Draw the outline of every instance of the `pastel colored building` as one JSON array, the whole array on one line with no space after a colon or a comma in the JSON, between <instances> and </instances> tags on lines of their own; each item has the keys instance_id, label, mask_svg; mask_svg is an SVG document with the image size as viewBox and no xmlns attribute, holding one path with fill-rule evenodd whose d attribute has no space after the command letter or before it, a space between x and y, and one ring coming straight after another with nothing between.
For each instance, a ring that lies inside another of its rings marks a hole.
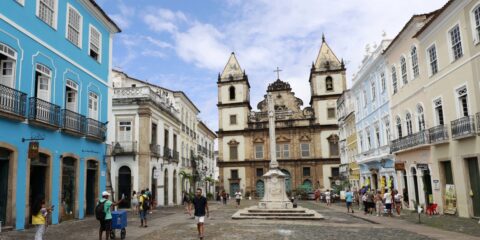
<instances>
[{"instance_id":1,"label":"pastel colored building","mask_svg":"<svg viewBox=\"0 0 480 240\"><path fill-rule=\"evenodd\" d=\"M112 35L121 31L93 0L40 0L34 1L9 0L1 2L0 13L0 187L0 220L4 226L22 230L30 224L30 208L34 200L44 195L47 205L56 205L51 218L53 224L72 219L83 219L86 215L93 214L96 201L105 187L106 180L105 145L104 144L109 103L108 98L108 82L111 64L111 50ZM39 155L28 155L29 145L33 141L39 142Z\"/></svg>"}]
</instances>

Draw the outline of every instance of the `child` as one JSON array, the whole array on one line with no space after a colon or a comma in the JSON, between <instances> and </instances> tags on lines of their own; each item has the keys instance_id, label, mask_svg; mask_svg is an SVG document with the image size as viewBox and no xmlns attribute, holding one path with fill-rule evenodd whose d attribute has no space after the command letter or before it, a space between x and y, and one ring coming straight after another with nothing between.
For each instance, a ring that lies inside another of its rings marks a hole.
<instances>
[{"instance_id":1,"label":"child","mask_svg":"<svg viewBox=\"0 0 480 240\"><path fill-rule=\"evenodd\" d=\"M36 226L37 230L36 229L35 240L42 240L44 234L46 230L47 222L47 217L49 213L51 213L53 206L49 208L46 208L45 204L45 200L43 197L39 197L35 202L32 207L32 224Z\"/></svg>"}]
</instances>

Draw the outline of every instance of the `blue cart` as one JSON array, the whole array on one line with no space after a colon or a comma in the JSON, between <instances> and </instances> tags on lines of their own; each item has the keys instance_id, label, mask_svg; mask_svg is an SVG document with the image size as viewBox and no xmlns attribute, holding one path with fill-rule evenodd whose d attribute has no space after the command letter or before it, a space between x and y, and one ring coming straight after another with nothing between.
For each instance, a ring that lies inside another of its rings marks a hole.
<instances>
[{"instance_id":1,"label":"blue cart","mask_svg":"<svg viewBox=\"0 0 480 240\"><path fill-rule=\"evenodd\" d=\"M124 210L120 210L118 211L113 211L112 214L112 220L110 236L111 239L115 239L115 234L117 229L120 230L120 235L121 239L125 239L126 235L127 219L127 212Z\"/></svg>"}]
</instances>

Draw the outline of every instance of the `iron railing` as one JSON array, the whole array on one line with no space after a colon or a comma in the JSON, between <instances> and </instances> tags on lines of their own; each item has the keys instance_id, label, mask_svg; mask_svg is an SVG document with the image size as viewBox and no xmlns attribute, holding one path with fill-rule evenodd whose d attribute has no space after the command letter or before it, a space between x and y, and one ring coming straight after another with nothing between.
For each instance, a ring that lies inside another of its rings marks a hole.
<instances>
[{"instance_id":1,"label":"iron railing","mask_svg":"<svg viewBox=\"0 0 480 240\"><path fill-rule=\"evenodd\" d=\"M113 142L112 145L112 150L111 155L126 155L135 154L137 151L137 142L135 141L120 141L116 142Z\"/></svg>"},{"instance_id":2,"label":"iron railing","mask_svg":"<svg viewBox=\"0 0 480 240\"><path fill-rule=\"evenodd\" d=\"M0 111L20 116L24 118L26 113L26 104L27 94L17 90L4 85L0 84Z\"/></svg>"},{"instance_id":3,"label":"iron railing","mask_svg":"<svg viewBox=\"0 0 480 240\"><path fill-rule=\"evenodd\" d=\"M62 112L62 127L63 129L72 131L83 134L85 131L86 121L86 117L78 113L71 111L67 109L63 109Z\"/></svg>"},{"instance_id":4,"label":"iron railing","mask_svg":"<svg viewBox=\"0 0 480 240\"><path fill-rule=\"evenodd\" d=\"M53 126L58 127L60 126L60 118L61 110L59 106L35 97L31 97L30 100L30 104L29 119L45 123Z\"/></svg>"},{"instance_id":5,"label":"iron railing","mask_svg":"<svg viewBox=\"0 0 480 240\"><path fill-rule=\"evenodd\" d=\"M174 150L173 151L173 161L178 163L179 159L179 152Z\"/></svg>"},{"instance_id":6,"label":"iron railing","mask_svg":"<svg viewBox=\"0 0 480 240\"><path fill-rule=\"evenodd\" d=\"M391 152L395 152L406 149L411 148L421 147L422 145L429 144L430 142L429 138L429 134L427 130L423 130L414 134L411 134L402 138L398 139L392 141Z\"/></svg>"},{"instance_id":7,"label":"iron railing","mask_svg":"<svg viewBox=\"0 0 480 240\"><path fill-rule=\"evenodd\" d=\"M106 137L106 133L107 127L106 129L106 124L98 121L94 119L88 118L87 121L87 137L90 137L104 141Z\"/></svg>"},{"instance_id":8,"label":"iron railing","mask_svg":"<svg viewBox=\"0 0 480 240\"><path fill-rule=\"evenodd\" d=\"M172 150L169 148L165 146L163 149L163 155L164 159L169 159L173 157L172 154Z\"/></svg>"},{"instance_id":9,"label":"iron railing","mask_svg":"<svg viewBox=\"0 0 480 240\"><path fill-rule=\"evenodd\" d=\"M448 125L439 125L428 129L429 133L430 141L432 144L444 142L449 140L448 127Z\"/></svg>"},{"instance_id":10,"label":"iron railing","mask_svg":"<svg viewBox=\"0 0 480 240\"><path fill-rule=\"evenodd\" d=\"M477 114L476 112L477 127L477 131L480 135L480 112L478 112Z\"/></svg>"},{"instance_id":11,"label":"iron railing","mask_svg":"<svg viewBox=\"0 0 480 240\"><path fill-rule=\"evenodd\" d=\"M160 157L161 156L161 152L162 150L160 145L154 144L150 144L150 150L151 154L157 157Z\"/></svg>"},{"instance_id":12,"label":"iron railing","mask_svg":"<svg viewBox=\"0 0 480 240\"><path fill-rule=\"evenodd\" d=\"M469 136L476 134L475 127L475 121L474 116L467 116L451 121L452 137L452 138L456 139Z\"/></svg>"}]
</instances>

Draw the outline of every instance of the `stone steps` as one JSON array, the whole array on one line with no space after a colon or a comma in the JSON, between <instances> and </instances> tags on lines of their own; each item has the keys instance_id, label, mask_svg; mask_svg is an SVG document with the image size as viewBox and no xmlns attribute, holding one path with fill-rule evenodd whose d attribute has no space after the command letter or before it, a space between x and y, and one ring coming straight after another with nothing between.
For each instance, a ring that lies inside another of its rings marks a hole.
<instances>
[{"instance_id":1,"label":"stone steps","mask_svg":"<svg viewBox=\"0 0 480 240\"><path fill-rule=\"evenodd\" d=\"M286 209L262 209L255 206L249 208L243 209L236 212L232 217L232 219L262 219L269 220L267 219L276 220L320 220L325 218L322 215L315 211L308 209L304 208Z\"/></svg>"}]
</instances>

